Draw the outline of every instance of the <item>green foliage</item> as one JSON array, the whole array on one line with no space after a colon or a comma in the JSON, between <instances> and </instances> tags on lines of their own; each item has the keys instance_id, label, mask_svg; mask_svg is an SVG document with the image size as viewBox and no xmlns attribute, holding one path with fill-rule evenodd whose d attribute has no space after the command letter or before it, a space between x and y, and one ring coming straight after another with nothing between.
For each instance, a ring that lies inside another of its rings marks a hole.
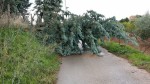
<instances>
[{"instance_id":1,"label":"green foliage","mask_svg":"<svg viewBox=\"0 0 150 84\"><path fill-rule=\"evenodd\" d=\"M150 21L150 14L148 13L143 16L136 20L135 24L138 29L137 30L137 34L144 40L148 40L146 39L150 38L150 23L149 25Z\"/></svg>"},{"instance_id":2,"label":"green foliage","mask_svg":"<svg viewBox=\"0 0 150 84\"><path fill-rule=\"evenodd\" d=\"M33 3L29 3L29 0L16 0L16 5L19 13L21 13L21 16L22 14L24 21L25 19L25 15L27 15L28 11L27 10L31 5Z\"/></svg>"},{"instance_id":3,"label":"green foliage","mask_svg":"<svg viewBox=\"0 0 150 84\"><path fill-rule=\"evenodd\" d=\"M110 52L115 54L120 57L126 58L127 59L133 64L136 66L138 66L138 67L146 70L150 72L150 55L147 55L129 46L123 45L117 44L119 43L111 42L106 42L105 44L101 44L101 46L105 48Z\"/></svg>"},{"instance_id":4,"label":"green foliage","mask_svg":"<svg viewBox=\"0 0 150 84\"><path fill-rule=\"evenodd\" d=\"M105 44L101 44L104 48L108 49L108 51L113 53L122 55L126 55L134 53L138 53L140 52L134 49L129 46L125 45L120 45L119 43L111 42L105 42Z\"/></svg>"},{"instance_id":5,"label":"green foliage","mask_svg":"<svg viewBox=\"0 0 150 84\"><path fill-rule=\"evenodd\" d=\"M43 9L44 7L43 12L43 18L47 26L50 27L49 24L50 26L51 21L55 20L56 18L57 20L58 14L59 13L61 9L60 10L61 6L61 2L63 1L59 0L43 0Z\"/></svg>"},{"instance_id":6,"label":"green foliage","mask_svg":"<svg viewBox=\"0 0 150 84\"><path fill-rule=\"evenodd\" d=\"M106 19L106 21L103 25L106 31L109 33L110 37L114 37L128 41L129 39L128 35L124 30L124 26L115 19L115 17L111 17L113 18Z\"/></svg>"},{"instance_id":7,"label":"green foliage","mask_svg":"<svg viewBox=\"0 0 150 84\"><path fill-rule=\"evenodd\" d=\"M29 3L29 0L4 0L0 1L0 3L2 12L4 12L8 11L8 7L7 9L8 5L7 7L8 3L10 6L10 13L16 13L14 14L22 13L20 14L25 15L27 12L27 8L30 7L31 3Z\"/></svg>"},{"instance_id":8,"label":"green foliage","mask_svg":"<svg viewBox=\"0 0 150 84\"><path fill-rule=\"evenodd\" d=\"M130 32L131 33L136 31L136 29L135 25L133 21L128 21L130 22L122 22L122 23L125 27L125 31Z\"/></svg>"},{"instance_id":9,"label":"green foliage","mask_svg":"<svg viewBox=\"0 0 150 84\"><path fill-rule=\"evenodd\" d=\"M131 38L129 38L127 33L124 30L124 26L115 19L115 17L110 18L106 19L104 19L104 15L99 14L92 10L90 11L86 11L88 12L81 16L71 14L68 16L69 18L65 20L65 19L61 22L57 20L53 20L54 23L50 25L53 27L49 28L50 31L47 30L49 29L45 29L46 33L50 35L49 40L57 43L58 44L59 44L58 48L56 50L58 53L64 56L74 54L78 54L82 53L82 51L79 47L78 45L79 41L82 41L82 44L83 50L87 50L87 49L91 50L94 54L97 54L101 52L97 47L98 45L98 39L100 39L103 43L106 36L107 38L114 37L128 41L131 41Z\"/></svg>"},{"instance_id":10,"label":"green foliage","mask_svg":"<svg viewBox=\"0 0 150 84\"><path fill-rule=\"evenodd\" d=\"M149 55L145 55L142 53L134 53L132 54L127 58L132 61L134 65L139 66L142 68L143 67L148 67L150 71L150 56Z\"/></svg>"},{"instance_id":11,"label":"green foliage","mask_svg":"<svg viewBox=\"0 0 150 84\"><path fill-rule=\"evenodd\" d=\"M81 16L76 15L71 13L68 11L62 11L60 12L61 5L60 5L62 1L60 0L47 0L39 1L41 0L36 0L36 3L37 13L41 15L43 12L43 16L39 17L42 19L43 18L44 19L45 27L44 31L42 31L43 36L47 36L47 40L46 38L47 43L45 44L52 43L57 43L58 45L57 49L56 47L56 52L64 56L74 54L81 54L82 52L78 45L79 42L82 41L82 44L83 50L87 50L87 49L91 50L94 54L96 54L100 53L100 50L97 48L98 44L97 40L100 39L103 43L105 37L109 38L112 37L116 37L127 41L131 41L131 40L128 36L128 35L124 30L124 26L118 22L117 21L114 17L106 19L105 20L104 15L96 13L95 11L91 10Z\"/></svg>"},{"instance_id":12,"label":"green foliage","mask_svg":"<svg viewBox=\"0 0 150 84\"><path fill-rule=\"evenodd\" d=\"M122 22L120 23L125 22L129 22L129 19L127 18L123 18L125 19L122 19L118 22Z\"/></svg>"},{"instance_id":13,"label":"green foliage","mask_svg":"<svg viewBox=\"0 0 150 84\"><path fill-rule=\"evenodd\" d=\"M6 28L0 28L0 84L19 84L17 83L26 84L55 84L56 79L56 75L59 67L59 62L58 57L54 54L52 50L52 46L50 46L46 47L39 43L35 37L34 36L34 35L28 32L24 32L22 29Z\"/></svg>"}]
</instances>

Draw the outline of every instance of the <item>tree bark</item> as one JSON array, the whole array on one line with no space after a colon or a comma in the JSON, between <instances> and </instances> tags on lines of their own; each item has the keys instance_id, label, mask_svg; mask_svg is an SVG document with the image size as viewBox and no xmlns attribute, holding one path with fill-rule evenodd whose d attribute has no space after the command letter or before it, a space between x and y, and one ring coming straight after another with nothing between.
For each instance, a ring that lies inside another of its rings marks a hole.
<instances>
[{"instance_id":1,"label":"tree bark","mask_svg":"<svg viewBox=\"0 0 150 84\"><path fill-rule=\"evenodd\" d=\"M10 4L7 5L8 10L7 14L8 20L8 27L10 24Z\"/></svg>"},{"instance_id":2,"label":"tree bark","mask_svg":"<svg viewBox=\"0 0 150 84\"><path fill-rule=\"evenodd\" d=\"M0 19L3 14L3 8L4 4L3 1L0 1Z\"/></svg>"}]
</instances>

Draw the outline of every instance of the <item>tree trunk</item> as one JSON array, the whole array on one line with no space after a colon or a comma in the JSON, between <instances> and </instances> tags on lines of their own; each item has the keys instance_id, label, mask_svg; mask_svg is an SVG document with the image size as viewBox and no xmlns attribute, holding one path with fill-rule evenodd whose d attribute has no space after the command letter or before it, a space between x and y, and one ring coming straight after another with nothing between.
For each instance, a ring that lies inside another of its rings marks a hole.
<instances>
[{"instance_id":1,"label":"tree trunk","mask_svg":"<svg viewBox=\"0 0 150 84\"><path fill-rule=\"evenodd\" d=\"M10 4L7 5L8 10L7 14L8 20L8 27L10 24Z\"/></svg>"},{"instance_id":2,"label":"tree trunk","mask_svg":"<svg viewBox=\"0 0 150 84\"><path fill-rule=\"evenodd\" d=\"M33 18L34 18L31 13L31 25L33 28Z\"/></svg>"},{"instance_id":3,"label":"tree trunk","mask_svg":"<svg viewBox=\"0 0 150 84\"><path fill-rule=\"evenodd\" d=\"M0 1L0 19L3 14L3 8L4 4L3 1Z\"/></svg>"}]
</instances>

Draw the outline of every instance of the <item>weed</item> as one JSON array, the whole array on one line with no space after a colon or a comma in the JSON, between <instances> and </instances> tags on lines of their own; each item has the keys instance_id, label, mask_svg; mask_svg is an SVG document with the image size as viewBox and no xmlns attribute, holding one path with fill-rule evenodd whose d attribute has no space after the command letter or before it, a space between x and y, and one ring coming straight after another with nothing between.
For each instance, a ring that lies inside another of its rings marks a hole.
<instances>
[{"instance_id":1,"label":"weed","mask_svg":"<svg viewBox=\"0 0 150 84\"><path fill-rule=\"evenodd\" d=\"M40 44L36 38L32 34L28 32L24 32L22 29L6 28L0 28L0 84L10 84L10 83L14 84L18 83L25 84L54 84L56 80L57 70L58 72L60 61L59 63L58 57L54 52L53 54L53 50L51 46L45 46Z\"/></svg>"}]
</instances>

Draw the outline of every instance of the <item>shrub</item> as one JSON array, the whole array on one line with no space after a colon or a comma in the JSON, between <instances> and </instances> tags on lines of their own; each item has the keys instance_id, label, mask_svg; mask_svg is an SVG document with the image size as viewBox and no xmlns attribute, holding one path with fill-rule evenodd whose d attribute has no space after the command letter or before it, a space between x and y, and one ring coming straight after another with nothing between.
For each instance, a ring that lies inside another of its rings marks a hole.
<instances>
[{"instance_id":1,"label":"shrub","mask_svg":"<svg viewBox=\"0 0 150 84\"><path fill-rule=\"evenodd\" d=\"M128 21L130 22L122 22L122 23L125 27L125 31L129 32L130 33L134 32L136 29L136 28L133 21Z\"/></svg>"},{"instance_id":2,"label":"shrub","mask_svg":"<svg viewBox=\"0 0 150 84\"><path fill-rule=\"evenodd\" d=\"M104 48L108 49L109 52L112 52L118 54L125 54L125 55L133 53L139 53L139 51L134 49L129 46L125 45L120 45L119 43L111 42L107 42L101 46L106 47Z\"/></svg>"},{"instance_id":3,"label":"shrub","mask_svg":"<svg viewBox=\"0 0 150 84\"><path fill-rule=\"evenodd\" d=\"M59 64L58 57L53 53L52 52L51 46L45 47L45 46L40 44L35 37L31 33L22 31L21 29L5 28L1 28L0 31L0 72L0 79L1 77L0 83L3 84L8 84L12 83L12 84L16 83L27 84L54 84L54 83L56 80L56 74L58 70L59 66Z\"/></svg>"}]
</instances>

